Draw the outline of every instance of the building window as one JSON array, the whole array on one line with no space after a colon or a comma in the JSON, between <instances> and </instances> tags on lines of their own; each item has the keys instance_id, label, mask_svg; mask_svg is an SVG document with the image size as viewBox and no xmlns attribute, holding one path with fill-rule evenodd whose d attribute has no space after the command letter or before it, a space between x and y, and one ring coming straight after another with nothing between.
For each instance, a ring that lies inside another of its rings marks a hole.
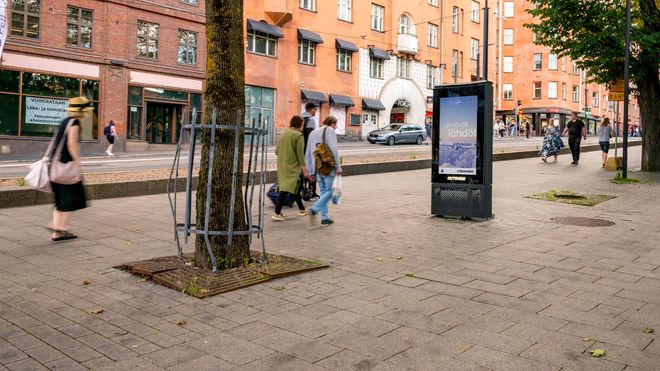
<instances>
[{"instance_id":1,"label":"building window","mask_svg":"<svg viewBox=\"0 0 660 371\"><path fill-rule=\"evenodd\" d=\"M371 57L370 60L370 77L374 78L383 79L383 67L384 63L382 59Z\"/></svg>"},{"instance_id":2,"label":"building window","mask_svg":"<svg viewBox=\"0 0 660 371\"><path fill-rule=\"evenodd\" d=\"M533 97L534 99L538 99L542 97L542 82L538 82L538 81L533 83Z\"/></svg>"},{"instance_id":3,"label":"building window","mask_svg":"<svg viewBox=\"0 0 660 371\"><path fill-rule=\"evenodd\" d=\"M505 1L504 4L504 17L509 18L515 17L514 16L514 2L510 1Z\"/></svg>"},{"instance_id":4,"label":"building window","mask_svg":"<svg viewBox=\"0 0 660 371\"><path fill-rule=\"evenodd\" d=\"M557 99L557 82L549 82L548 85L548 98L555 99Z\"/></svg>"},{"instance_id":5,"label":"building window","mask_svg":"<svg viewBox=\"0 0 660 371\"><path fill-rule=\"evenodd\" d=\"M535 53L534 56L534 70L541 70L542 68L542 54L540 53Z\"/></svg>"},{"instance_id":6,"label":"building window","mask_svg":"<svg viewBox=\"0 0 660 371\"><path fill-rule=\"evenodd\" d=\"M504 29L503 36L503 41L504 45L513 45L514 41L514 34L513 29Z\"/></svg>"},{"instance_id":7,"label":"building window","mask_svg":"<svg viewBox=\"0 0 660 371\"><path fill-rule=\"evenodd\" d=\"M573 102L578 102L579 100L579 88L577 85L573 85L572 90L572 94Z\"/></svg>"},{"instance_id":8,"label":"building window","mask_svg":"<svg viewBox=\"0 0 660 371\"><path fill-rule=\"evenodd\" d=\"M561 61L562 68L562 72L566 72L567 61L567 57L562 57L562 63Z\"/></svg>"},{"instance_id":9,"label":"building window","mask_svg":"<svg viewBox=\"0 0 660 371\"><path fill-rule=\"evenodd\" d=\"M566 100L566 83L562 83L561 88L561 96L563 100Z\"/></svg>"},{"instance_id":10,"label":"building window","mask_svg":"<svg viewBox=\"0 0 660 371\"><path fill-rule=\"evenodd\" d=\"M67 45L76 46L89 49L92 45L93 12L90 10L68 6L67 9Z\"/></svg>"},{"instance_id":11,"label":"building window","mask_svg":"<svg viewBox=\"0 0 660 371\"><path fill-rule=\"evenodd\" d=\"M308 40L299 40L298 45L298 62L300 63L312 65L315 64L315 48L316 44Z\"/></svg>"},{"instance_id":12,"label":"building window","mask_svg":"<svg viewBox=\"0 0 660 371\"><path fill-rule=\"evenodd\" d=\"M464 55L463 51L460 51L459 54L460 58L459 59L459 66L460 72L459 77L462 78L463 78L464 72Z\"/></svg>"},{"instance_id":13,"label":"building window","mask_svg":"<svg viewBox=\"0 0 660 371\"><path fill-rule=\"evenodd\" d=\"M504 85L503 83L503 99L506 100L511 100L513 99L513 95L512 91L513 89L513 85L509 83L505 83Z\"/></svg>"},{"instance_id":14,"label":"building window","mask_svg":"<svg viewBox=\"0 0 660 371\"><path fill-rule=\"evenodd\" d=\"M384 31L384 18L385 8L382 6L376 4L372 4L372 16L371 27L373 30L380 31Z\"/></svg>"},{"instance_id":15,"label":"building window","mask_svg":"<svg viewBox=\"0 0 660 371\"><path fill-rule=\"evenodd\" d=\"M574 75L578 75L579 73L579 68L577 64L577 63L574 62L573 65L573 73Z\"/></svg>"},{"instance_id":16,"label":"building window","mask_svg":"<svg viewBox=\"0 0 660 371\"><path fill-rule=\"evenodd\" d=\"M431 65L427 65L427 89L433 89L436 84L436 74L437 68Z\"/></svg>"},{"instance_id":17,"label":"building window","mask_svg":"<svg viewBox=\"0 0 660 371\"><path fill-rule=\"evenodd\" d=\"M434 6L436 6L437 8L438 4L438 0L428 0L428 4Z\"/></svg>"},{"instance_id":18,"label":"building window","mask_svg":"<svg viewBox=\"0 0 660 371\"><path fill-rule=\"evenodd\" d=\"M551 70L557 70L558 66L557 54L549 54L549 58L548 69Z\"/></svg>"},{"instance_id":19,"label":"building window","mask_svg":"<svg viewBox=\"0 0 660 371\"><path fill-rule=\"evenodd\" d=\"M351 22L352 18L351 4L352 0L338 0L338 19L349 22Z\"/></svg>"},{"instance_id":20,"label":"building window","mask_svg":"<svg viewBox=\"0 0 660 371\"><path fill-rule=\"evenodd\" d=\"M454 6L452 9L452 32L454 33L458 33L459 31L459 8Z\"/></svg>"},{"instance_id":21,"label":"building window","mask_svg":"<svg viewBox=\"0 0 660 371\"><path fill-rule=\"evenodd\" d=\"M454 49L453 51L452 49L452 77L457 77L458 75L458 51Z\"/></svg>"},{"instance_id":22,"label":"building window","mask_svg":"<svg viewBox=\"0 0 660 371\"><path fill-rule=\"evenodd\" d=\"M276 56L277 50L277 39L271 35L257 31L253 30L247 30L247 51L253 53L265 55L270 56Z\"/></svg>"},{"instance_id":23,"label":"building window","mask_svg":"<svg viewBox=\"0 0 660 371\"><path fill-rule=\"evenodd\" d=\"M477 60L479 56L479 40L472 38L470 44L470 58L474 60Z\"/></svg>"},{"instance_id":24,"label":"building window","mask_svg":"<svg viewBox=\"0 0 660 371\"><path fill-rule=\"evenodd\" d=\"M599 105L599 97L598 92L592 92L592 107L598 107Z\"/></svg>"},{"instance_id":25,"label":"building window","mask_svg":"<svg viewBox=\"0 0 660 371\"><path fill-rule=\"evenodd\" d=\"M430 46L436 48L438 47L438 26L434 24L430 23L428 25L428 46Z\"/></svg>"},{"instance_id":26,"label":"building window","mask_svg":"<svg viewBox=\"0 0 660 371\"><path fill-rule=\"evenodd\" d=\"M197 5L198 3L198 1L196 0L179 0L182 2L186 4L193 5Z\"/></svg>"},{"instance_id":27,"label":"building window","mask_svg":"<svg viewBox=\"0 0 660 371\"><path fill-rule=\"evenodd\" d=\"M401 78L404 78L409 79L411 75L411 69L412 61L408 59L399 57L398 59L397 57L397 76Z\"/></svg>"},{"instance_id":28,"label":"building window","mask_svg":"<svg viewBox=\"0 0 660 371\"><path fill-rule=\"evenodd\" d=\"M513 72L513 57L511 56L507 56L503 57L503 72L505 72L509 73Z\"/></svg>"},{"instance_id":29,"label":"building window","mask_svg":"<svg viewBox=\"0 0 660 371\"><path fill-rule=\"evenodd\" d=\"M12 0L11 17L11 35L31 38L35 39L39 38L40 4L40 0Z\"/></svg>"},{"instance_id":30,"label":"building window","mask_svg":"<svg viewBox=\"0 0 660 371\"><path fill-rule=\"evenodd\" d=\"M479 23L480 21L480 3L477 1L472 1L471 4L471 21L474 22Z\"/></svg>"},{"instance_id":31,"label":"building window","mask_svg":"<svg viewBox=\"0 0 660 371\"><path fill-rule=\"evenodd\" d=\"M399 32L401 34L409 34L413 35L415 34L415 30L414 25L410 18L405 14L400 15Z\"/></svg>"},{"instance_id":32,"label":"building window","mask_svg":"<svg viewBox=\"0 0 660 371\"><path fill-rule=\"evenodd\" d=\"M137 56L142 57L157 59L158 53L159 25L142 21L138 21L137 26Z\"/></svg>"},{"instance_id":33,"label":"building window","mask_svg":"<svg viewBox=\"0 0 660 371\"><path fill-rule=\"evenodd\" d=\"M310 11L315 11L316 9L316 0L300 0L299 3L299 7Z\"/></svg>"},{"instance_id":34,"label":"building window","mask_svg":"<svg viewBox=\"0 0 660 371\"><path fill-rule=\"evenodd\" d=\"M179 30L179 40L178 59L178 63L194 65L197 63L197 33L191 31L183 30Z\"/></svg>"},{"instance_id":35,"label":"building window","mask_svg":"<svg viewBox=\"0 0 660 371\"><path fill-rule=\"evenodd\" d=\"M337 51L337 70L345 72L351 72L351 62L352 52L346 50L340 49L338 50Z\"/></svg>"}]
</instances>

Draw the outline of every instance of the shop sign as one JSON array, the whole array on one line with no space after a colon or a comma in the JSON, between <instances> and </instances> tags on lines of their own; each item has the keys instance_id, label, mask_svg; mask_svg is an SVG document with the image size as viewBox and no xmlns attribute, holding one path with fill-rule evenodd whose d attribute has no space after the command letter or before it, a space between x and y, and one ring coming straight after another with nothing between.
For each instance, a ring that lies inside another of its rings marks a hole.
<instances>
[{"instance_id":1,"label":"shop sign","mask_svg":"<svg viewBox=\"0 0 660 371\"><path fill-rule=\"evenodd\" d=\"M408 101L404 99L400 99L396 101L394 105L397 107L404 107L406 108L411 107L411 103Z\"/></svg>"},{"instance_id":2,"label":"shop sign","mask_svg":"<svg viewBox=\"0 0 660 371\"><path fill-rule=\"evenodd\" d=\"M477 139L478 96L463 96L461 97L449 97L440 99L439 156L439 173L451 175L476 175Z\"/></svg>"},{"instance_id":3,"label":"shop sign","mask_svg":"<svg viewBox=\"0 0 660 371\"><path fill-rule=\"evenodd\" d=\"M54 125L59 125L63 118L67 117L67 109L69 105L69 100L31 97L25 97L26 103L25 124L31 124Z\"/></svg>"}]
</instances>

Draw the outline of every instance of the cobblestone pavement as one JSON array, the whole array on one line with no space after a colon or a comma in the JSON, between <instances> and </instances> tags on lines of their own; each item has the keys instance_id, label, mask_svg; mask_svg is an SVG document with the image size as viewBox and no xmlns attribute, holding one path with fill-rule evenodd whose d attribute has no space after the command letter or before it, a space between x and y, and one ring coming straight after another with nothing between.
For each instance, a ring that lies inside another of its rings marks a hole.
<instances>
[{"instance_id":1,"label":"cobblestone pavement","mask_svg":"<svg viewBox=\"0 0 660 371\"><path fill-rule=\"evenodd\" d=\"M267 243L272 252L323 260L331 268L273 281L201 301L110 268L122 262L174 254L166 195L97 201L74 217L74 231L81 235L76 241L50 243L45 228L51 208L44 206L0 210L0 370L64 369L217 370L227 369L272 370L370 369L377 370L657 370L660 366L660 341L657 334L642 332L647 325L660 331L660 217L658 176L651 184L617 185L608 181L614 174L600 170L599 153L588 153L577 168L563 155L558 164L542 164L537 158L495 163L495 220L479 223L429 217L430 171L383 174L346 178L343 204L330 210L337 223L329 228L308 229L306 221L289 211L290 221L267 224ZM551 189L612 194L618 198L591 208L525 199L525 195ZM592 228L557 225L549 219L556 216L598 217L616 222L616 226ZM598 348L607 350L604 358L592 358L587 351ZM639 163L639 148L631 149L631 163Z\"/></svg>"}]
</instances>

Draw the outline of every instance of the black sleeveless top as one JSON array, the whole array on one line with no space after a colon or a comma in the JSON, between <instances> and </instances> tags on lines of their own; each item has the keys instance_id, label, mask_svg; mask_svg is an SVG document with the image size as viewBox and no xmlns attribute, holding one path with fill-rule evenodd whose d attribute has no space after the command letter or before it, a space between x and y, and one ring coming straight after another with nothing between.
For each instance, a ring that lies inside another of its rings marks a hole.
<instances>
[{"instance_id":1,"label":"black sleeveless top","mask_svg":"<svg viewBox=\"0 0 660 371\"><path fill-rule=\"evenodd\" d=\"M63 139L62 153L60 157L60 162L65 163L72 161L72 158L67 146L68 144L68 136L66 137L64 136L64 132L68 123L71 118L67 117L68 118L63 119L58 128L53 146L50 153L49 152L49 156L52 160L53 155L59 144ZM78 119L74 119L70 130L78 130L74 127L81 125Z\"/></svg>"}]
</instances>

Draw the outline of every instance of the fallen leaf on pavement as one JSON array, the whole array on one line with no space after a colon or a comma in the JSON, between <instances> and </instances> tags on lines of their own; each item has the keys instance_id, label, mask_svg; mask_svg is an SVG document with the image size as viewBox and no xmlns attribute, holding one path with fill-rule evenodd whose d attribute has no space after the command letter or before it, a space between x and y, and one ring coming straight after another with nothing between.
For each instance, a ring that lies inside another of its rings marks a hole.
<instances>
[{"instance_id":1,"label":"fallen leaf on pavement","mask_svg":"<svg viewBox=\"0 0 660 371\"><path fill-rule=\"evenodd\" d=\"M92 312L90 313L94 314L98 314L103 313L103 309L99 308L96 308L90 311Z\"/></svg>"},{"instance_id":2,"label":"fallen leaf on pavement","mask_svg":"<svg viewBox=\"0 0 660 371\"><path fill-rule=\"evenodd\" d=\"M654 333L654 328L648 326L643 329L643 331L644 333L649 334Z\"/></svg>"},{"instance_id":3,"label":"fallen leaf on pavement","mask_svg":"<svg viewBox=\"0 0 660 371\"><path fill-rule=\"evenodd\" d=\"M377 257L376 260L379 261L383 261L383 258L381 257Z\"/></svg>"},{"instance_id":4,"label":"fallen leaf on pavement","mask_svg":"<svg viewBox=\"0 0 660 371\"><path fill-rule=\"evenodd\" d=\"M278 287L274 287L274 290L280 291L285 289L285 287L283 286L276 286Z\"/></svg>"},{"instance_id":5,"label":"fallen leaf on pavement","mask_svg":"<svg viewBox=\"0 0 660 371\"><path fill-rule=\"evenodd\" d=\"M606 353L607 352L603 349L595 349L589 351L592 355L592 357L603 357Z\"/></svg>"},{"instance_id":6,"label":"fallen leaf on pavement","mask_svg":"<svg viewBox=\"0 0 660 371\"><path fill-rule=\"evenodd\" d=\"M91 280L86 279L82 280L82 285L84 286L89 285L93 282L89 281Z\"/></svg>"},{"instance_id":7,"label":"fallen leaf on pavement","mask_svg":"<svg viewBox=\"0 0 660 371\"><path fill-rule=\"evenodd\" d=\"M586 337L581 340L586 341L590 341L593 339L591 339L587 337Z\"/></svg>"},{"instance_id":8,"label":"fallen leaf on pavement","mask_svg":"<svg viewBox=\"0 0 660 371\"><path fill-rule=\"evenodd\" d=\"M404 258L401 256L397 256L396 258L397 260L401 260Z\"/></svg>"},{"instance_id":9,"label":"fallen leaf on pavement","mask_svg":"<svg viewBox=\"0 0 660 371\"><path fill-rule=\"evenodd\" d=\"M147 279L145 278L139 278L135 281L138 283L141 283L147 281Z\"/></svg>"},{"instance_id":10,"label":"fallen leaf on pavement","mask_svg":"<svg viewBox=\"0 0 660 371\"><path fill-rule=\"evenodd\" d=\"M179 320L178 322L177 320L177 325L179 326L183 326L187 324L187 321L185 320Z\"/></svg>"}]
</instances>

